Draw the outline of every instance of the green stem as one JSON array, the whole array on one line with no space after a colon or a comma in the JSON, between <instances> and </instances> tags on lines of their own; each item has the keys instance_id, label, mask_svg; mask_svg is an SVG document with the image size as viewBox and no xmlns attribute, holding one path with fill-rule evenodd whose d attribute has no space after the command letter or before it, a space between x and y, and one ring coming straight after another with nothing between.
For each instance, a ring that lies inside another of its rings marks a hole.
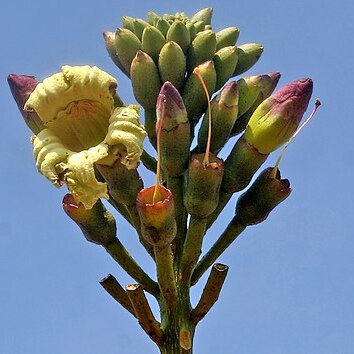
<instances>
[{"instance_id":1,"label":"green stem","mask_svg":"<svg viewBox=\"0 0 354 354\"><path fill-rule=\"evenodd\" d=\"M206 218L202 219L196 219L191 217L184 246L183 251L180 268L181 279L181 283L190 286L190 280L191 276L199 257L201 253L202 243L206 228Z\"/></svg>"},{"instance_id":2,"label":"green stem","mask_svg":"<svg viewBox=\"0 0 354 354\"><path fill-rule=\"evenodd\" d=\"M204 289L200 299L196 307L191 313L191 321L192 325L196 326L200 320L204 318L204 317L209 311L218 299L221 290L228 272L228 266L218 263L213 265L212 269Z\"/></svg>"},{"instance_id":3,"label":"green stem","mask_svg":"<svg viewBox=\"0 0 354 354\"><path fill-rule=\"evenodd\" d=\"M172 311L176 304L178 296L177 295L176 281L174 273L173 264L173 256L170 244L160 247L154 246L155 254L155 259L157 271L157 276L158 282L160 289L161 296L169 310Z\"/></svg>"},{"instance_id":4,"label":"green stem","mask_svg":"<svg viewBox=\"0 0 354 354\"><path fill-rule=\"evenodd\" d=\"M149 277L144 271L136 262L126 249L118 239L108 245L103 246L111 256L130 276L143 286L144 289L157 298L159 295L159 291L158 284Z\"/></svg>"},{"instance_id":5,"label":"green stem","mask_svg":"<svg viewBox=\"0 0 354 354\"><path fill-rule=\"evenodd\" d=\"M160 349L161 354L192 354L192 349L194 332L194 328L190 323L190 316L191 308L190 301L189 286L184 286L178 285L177 292L178 290L178 301L173 311L171 311L166 307L166 303L160 300L161 316L162 320L161 324L164 334L164 342Z\"/></svg>"},{"instance_id":6,"label":"green stem","mask_svg":"<svg viewBox=\"0 0 354 354\"><path fill-rule=\"evenodd\" d=\"M206 229L208 230L212 225L218 217L231 198L232 196L233 195L222 190L220 190L219 195L219 200L217 208L216 208L212 214L208 216Z\"/></svg>"},{"instance_id":7,"label":"green stem","mask_svg":"<svg viewBox=\"0 0 354 354\"><path fill-rule=\"evenodd\" d=\"M246 227L237 221L236 217L234 217L219 238L214 244L211 248L203 257L199 262L196 267L193 273L191 281L192 285L196 284L200 278L204 273L231 244L244 230Z\"/></svg>"},{"instance_id":8,"label":"green stem","mask_svg":"<svg viewBox=\"0 0 354 354\"><path fill-rule=\"evenodd\" d=\"M126 207L123 203L116 202L113 198L111 198L107 201L122 215L122 217L134 227L133 224L133 223L130 217L129 212Z\"/></svg>"},{"instance_id":9,"label":"green stem","mask_svg":"<svg viewBox=\"0 0 354 354\"><path fill-rule=\"evenodd\" d=\"M180 259L182 255L186 232L187 224L187 213L183 201L183 176L168 176L167 183L168 183L168 187L171 191L174 199L175 217L177 225L177 231L173 246L174 255L175 263L174 261L175 266L179 264Z\"/></svg>"},{"instance_id":10,"label":"green stem","mask_svg":"<svg viewBox=\"0 0 354 354\"><path fill-rule=\"evenodd\" d=\"M143 150L143 152L141 156L141 160L143 164L146 168L154 173L156 173L157 167L157 163L156 159L152 156L145 150Z\"/></svg>"},{"instance_id":11,"label":"green stem","mask_svg":"<svg viewBox=\"0 0 354 354\"><path fill-rule=\"evenodd\" d=\"M163 341L163 333L160 327L159 323L155 318L148 303L141 285L137 284L131 284L126 287L126 291L128 296L130 300L139 323L143 329L158 346L162 345Z\"/></svg>"},{"instance_id":12,"label":"green stem","mask_svg":"<svg viewBox=\"0 0 354 354\"><path fill-rule=\"evenodd\" d=\"M131 302L126 292L113 275L110 274L104 278L100 281L100 284L112 298L113 298L123 307L128 311L135 317L136 317L136 315L131 303Z\"/></svg>"}]
</instances>

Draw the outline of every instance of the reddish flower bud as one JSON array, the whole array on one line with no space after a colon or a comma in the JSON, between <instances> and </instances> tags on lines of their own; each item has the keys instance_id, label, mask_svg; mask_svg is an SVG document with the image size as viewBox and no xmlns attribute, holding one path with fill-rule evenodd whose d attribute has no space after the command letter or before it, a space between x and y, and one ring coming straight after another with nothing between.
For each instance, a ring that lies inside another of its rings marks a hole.
<instances>
[{"instance_id":1,"label":"reddish flower bud","mask_svg":"<svg viewBox=\"0 0 354 354\"><path fill-rule=\"evenodd\" d=\"M36 87L38 83L34 76L11 74L8 77L8 83L12 94L23 117L27 125L32 131L35 135L45 128L45 127L41 120L35 111L28 111L24 110L24 106L30 95Z\"/></svg>"}]
</instances>

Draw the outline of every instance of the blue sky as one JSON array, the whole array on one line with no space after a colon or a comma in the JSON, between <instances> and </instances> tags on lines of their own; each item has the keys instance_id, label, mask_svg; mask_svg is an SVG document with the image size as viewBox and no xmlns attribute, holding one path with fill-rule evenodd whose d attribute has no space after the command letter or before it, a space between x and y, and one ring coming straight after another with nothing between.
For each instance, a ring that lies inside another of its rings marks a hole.
<instances>
[{"instance_id":1,"label":"blue sky","mask_svg":"<svg viewBox=\"0 0 354 354\"><path fill-rule=\"evenodd\" d=\"M149 10L159 13L183 11L191 15L198 9L209 6L214 8L213 25L215 30L234 25L241 28L239 43L258 42L265 46L264 54L250 74L280 71L282 76L279 86L307 75L314 80L314 98L320 97L323 104L314 120L289 148L280 166L283 178L290 178L293 194L274 211L266 222L248 229L219 260L231 267L219 301L196 330L195 354L236 354L354 353L354 245L352 221L354 209L352 182L354 157L352 104L353 100L353 45L354 22L349 19L354 9L350 1L323 2L310 0L226 1L121 2L117 1L26 1L2 3L0 23L2 48L0 93L2 112L1 166L0 243L0 352L6 354L113 354L156 353L155 347L132 317L121 308L100 288L98 281L108 273L114 274L123 285L132 282L102 249L86 242L77 228L62 211L61 200L66 191L56 189L35 171L29 139L30 135L10 95L6 81L7 74L12 73L36 75L39 80L58 71L62 64L80 65L85 64L96 65L119 79L119 93L125 102L134 102L129 82L110 60L104 48L101 31L120 27L123 15L144 18ZM119 238L152 275L153 266L139 245L132 230L118 217ZM234 199L204 242L207 249L233 215ZM197 301L201 287L193 289L193 301ZM275 152L265 166L273 164L277 156ZM152 180L151 175L143 174L147 186Z\"/></svg>"}]
</instances>

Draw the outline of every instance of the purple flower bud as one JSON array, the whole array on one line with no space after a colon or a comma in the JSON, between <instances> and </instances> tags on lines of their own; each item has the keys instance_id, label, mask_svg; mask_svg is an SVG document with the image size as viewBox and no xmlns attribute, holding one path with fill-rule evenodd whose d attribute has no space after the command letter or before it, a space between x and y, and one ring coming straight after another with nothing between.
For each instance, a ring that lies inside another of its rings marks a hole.
<instances>
[{"instance_id":1,"label":"purple flower bud","mask_svg":"<svg viewBox=\"0 0 354 354\"><path fill-rule=\"evenodd\" d=\"M313 81L309 78L304 78L292 82L286 85L261 103L255 111L250 119L245 132L245 140L263 154L268 154L275 150L289 140L296 130L308 106L311 96L313 88Z\"/></svg>"},{"instance_id":2,"label":"purple flower bud","mask_svg":"<svg viewBox=\"0 0 354 354\"><path fill-rule=\"evenodd\" d=\"M22 115L26 123L33 133L37 134L41 130L45 127L44 126L38 115L33 111L28 111L24 110L24 105L28 99L30 95L34 90L38 83L34 76L11 74L8 77L8 82L11 92Z\"/></svg>"},{"instance_id":3,"label":"purple flower bud","mask_svg":"<svg viewBox=\"0 0 354 354\"><path fill-rule=\"evenodd\" d=\"M162 128L166 130L171 130L180 124L188 122L187 114L182 98L179 93L177 89L167 80L163 85L159 93L156 106L157 121L159 122L162 118Z\"/></svg>"},{"instance_id":4,"label":"purple flower bud","mask_svg":"<svg viewBox=\"0 0 354 354\"><path fill-rule=\"evenodd\" d=\"M159 124L161 124L160 139L160 156L162 169L167 171L169 175L174 176L181 175L187 167L189 158L189 151L191 139L190 136L190 125L185 107L182 99L178 91L168 80L162 87L158 96L156 108L157 121L158 123L157 128L160 128Z\"/></svg>"}]
</instances>

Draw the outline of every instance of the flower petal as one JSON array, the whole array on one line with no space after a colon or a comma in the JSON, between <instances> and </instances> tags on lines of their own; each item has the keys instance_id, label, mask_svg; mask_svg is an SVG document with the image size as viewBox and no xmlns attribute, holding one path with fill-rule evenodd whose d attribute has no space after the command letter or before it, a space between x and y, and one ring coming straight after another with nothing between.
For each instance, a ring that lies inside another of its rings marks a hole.
<instances>
[{"instance_id":1,"label":"flower petal","mask_svg":"<svg viewBox=\"0 0 354 354\"><path fill-rule=\"evenodd\" d=\"M103 183L96 180L94 169L94 163L102 159L108 155L108 147L103 143L92 148L70 155L67 161L67 167L68 171L65 176L67 186L70 192L74 197L77 202L81 202L85 207L87 209L91 209L98 199L102 198L109 199L106 183Z\"/></svg>"},{"instance_id":2,"label":"flower petal","mask_svg":"<svg viewBox=\"0 0 354 354\"><path fill-rule=\"evenodd\" d=\"M55 185L59 187L61 184L61 180L58 175L61 171L57 168L61 163L65 163L68 157L72 152L65 147L57 136L49 129L44 129L31 139L33 146L33 152L36 163L36 166L39 172L42 174Z\"/></svg>"},{"instance_id":3,"label":"flower petal","mask_svg":"<svg viewBox=\"0 0 354 354\"><path fill-rule=\"evenodd\" d=\"M112 93L113 89L117 86L117 81L107 73L95 67L91 67L87 66L64 66L61 68L62 72L53 75L43 80L43 83L38 84L35 90L33 91L25 105L25 110L35 110L45 124L49 127L51 123L55 120L58 112L65 109L71 102L81 100L88 100L97 101L104 105L106 109L110 111L113 108L114 100Z\"/></svg>"},{"instance_id":4,"label":"flower petal","mask_svg":"<svg viewBox=\"0 0 354 354\"><path fill-rule=\"evenodd\" d=\"M106 143L110 146L110 152L118 157L123 165L130 169L136 168L140 159L140 157L143 151L143 141L147 134L143 125L140 124L139 119L139 108L133 104L127 107L120 107L115 109L109 121L110 123L107 135L104 141Z\"/></svg>"}]
</instances>

